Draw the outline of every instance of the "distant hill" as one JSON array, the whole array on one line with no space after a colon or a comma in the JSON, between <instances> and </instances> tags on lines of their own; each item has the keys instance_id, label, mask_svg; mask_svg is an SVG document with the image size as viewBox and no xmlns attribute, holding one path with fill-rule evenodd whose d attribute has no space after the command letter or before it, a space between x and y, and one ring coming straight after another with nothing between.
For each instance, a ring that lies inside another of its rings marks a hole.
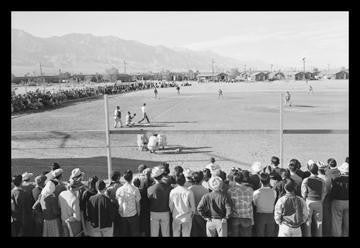
<instances>
[{"instance_id":1,"label":"distant hill","mask_svg":"<svg viewBox=\"0 0 360 248\"><path fill-rule=\"evenodd\" d=\"M39 74L39 63L41 62L44 74L57 74L59 69L73 73L77 72L88 73L102 73L108 68L114 66L122 73L124 66L123 62L125 58L127 63L126 67L128 72L146 72L151 71L155 72L163 70L178 71L198 70L201 71L211 71L211 59L215 60L217 70L221 71L236 67L242 67L245 63L248 67L267 68L268 64L261 61L240 61L232 58L224 57L210 51L203 52L186 49L171 49L164 46L152 46L141 43L137 41L127 40L112 36L95 36L91 34L76 34L76 33L46 38L37 37L21 30L12 29L11 41L12 49L12 73L17 76L22 76L26 73L34 73Z\"/></svg>"}]
</instances>

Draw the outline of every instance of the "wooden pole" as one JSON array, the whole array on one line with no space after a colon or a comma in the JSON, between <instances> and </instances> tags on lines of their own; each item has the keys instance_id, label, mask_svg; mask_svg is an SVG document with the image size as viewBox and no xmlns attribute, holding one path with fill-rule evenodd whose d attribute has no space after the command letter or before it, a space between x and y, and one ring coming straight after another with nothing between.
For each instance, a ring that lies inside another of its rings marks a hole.
<instances>
[{"instance_id":1,"label":"wooden pole","mask_svg":"<svg viewBox=\"0 0 360 248\"><path fill-rule=\"evenodd\" d=\"M109 122L108 102L108 95L106 94L104 94L104 101L105 113L105 117L106 131L105 129L106 135L106 142L107 158L108 172L108 176L109 184L111 181L112 166L111 159L111 152L110 141Z\"/></svg>"},{"instance_id":2,"label":"wooden pole","mask_svg":"<svg viewBox=\"0 0 360 248\"><path fill-rule=\"evenodd\" d=\"M280 131L279 129L280 137L280 164L281 168L284 168L283 163L283 95L284 94L280 93L280 124Z\"/></svg>"}]
</instances>

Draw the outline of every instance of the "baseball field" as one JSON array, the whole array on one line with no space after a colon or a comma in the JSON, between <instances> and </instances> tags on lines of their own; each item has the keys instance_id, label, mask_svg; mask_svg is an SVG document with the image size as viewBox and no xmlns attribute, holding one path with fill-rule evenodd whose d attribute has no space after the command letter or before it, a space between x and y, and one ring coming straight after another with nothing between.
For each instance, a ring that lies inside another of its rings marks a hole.
<instances>
[{"instance_id":1,"label":"baseball field","mask_svg":"<svg viewBox=\"0 0 360 248\"><path fill-rule=\"evenodd\" d=\"M121 130L156 130L157 133L166 132L168 147L154 154L137 150L136 133L111 134L111 145L112 165L114 170L136 169L140 162L152 166L162 161L169 161L171 168L179 164L186 168L199 169L204 167L212 156L227 173L232 166L247 168L256 160L267 165L272 155L279 156L279 133L266 130L279 130L280 92L291 91L292 106L283 106L283 129L325 129L348 130L349 118L348 80L327 80L325 81L309 81L315 91L308 95L308 85L302 81L285 81L226 84L222 83L194 83L188 87L181 87L179 96L174 88L159 88L159 99L154 98L153 90L138 91L121 95L109 95L109 118L111 130L113 123L113 111L118 104L122 112L122 119L124 124L126 112L136 113L135 122L141 119L141 105L147 103L147 110L151 125L139 125L129 128L117 128ZM89 176L95 175L105 178L107 174L104 101L102 98L70 103L55 109L12 117L12 138L11 142L12 162L12 174L27 171L36 174L47 169L52 162L58 162L63 167L67 178L73 168L79 167ZM307 134L284 134L284 167L291 158L297 158L304 166L309 159L324 161L331 157L342 163L349 152L349 138L347 133L335 134L309 133ZM223 91L223 98L217 98L219 86ZM187 132L175 133L168 130L191 130ZM175 151L178 147L184 148L180 154Z\"/></svg>"}]
</instances>

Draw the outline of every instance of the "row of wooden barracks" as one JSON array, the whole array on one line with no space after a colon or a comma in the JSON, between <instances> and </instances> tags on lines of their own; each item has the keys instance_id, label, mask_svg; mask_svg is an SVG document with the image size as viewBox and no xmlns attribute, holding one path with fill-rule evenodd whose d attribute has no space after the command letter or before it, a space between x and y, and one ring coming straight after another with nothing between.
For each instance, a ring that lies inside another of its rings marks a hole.
<instances>
[{"instance_id":1,"label":"row of wooden barracks","mask_svg":"<svg viewBox=\"0 0 360 248\"><path fill-rule=\"evenodd\" d=\"M182 81L190 81L208 82L210 81L221 82L258 81L290 80L307 80L330 79L349 79L349 70L340 70L342 71L321 73L322 72L284 72L278 71L274 72L262 71L251 72L245 71L236 76L224 72L218 73L211 73L188 72L178 73L174 72L162 73L148 73L126 74L116 74L116 81L127 82L132 82L140 80L149 80ZM86 81L95 82L105 82L114 81L100 74L93 74L87 75L79 74L61 73L60 75L40 76L34 76L12 77L11 81L16 84L23 82L45 82L49 83L72 82L82 82Z\"/></svg>"}]
</instances>

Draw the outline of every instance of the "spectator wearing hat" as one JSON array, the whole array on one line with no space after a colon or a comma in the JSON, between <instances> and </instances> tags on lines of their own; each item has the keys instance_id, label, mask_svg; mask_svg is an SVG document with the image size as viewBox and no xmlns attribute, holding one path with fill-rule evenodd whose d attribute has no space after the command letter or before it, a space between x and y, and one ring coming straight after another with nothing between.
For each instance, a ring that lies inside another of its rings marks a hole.
<instances>
[{"instance_id":1,"label":"spectator wearing hat","mask_svg":"<svg viewBox=\"0 0 360 248\"><path fill-rule=\"evenodd\" d=\"M331 196L332 201L331 205L332 221L332 236L338 237L341 236L349 236L349 164L345 162L338 168L341 174L340 176L335 178L332 183Z\"/></svg>"},{"instance_id":2,"label":"spectator wearing hat","mask_svg":"<svg viewBox=\"0 0 360 248\"><path fill-rule=\"evenodd\" d=\"M118 210L119 206L118 207L118 202L116 198L116 192L118 188L122 186L122 183L120 182L121 174L119 171L113 171L111 177L111 181L106 190L106 194L110 199L113 204L115 209L116 209L115 213L114 220L113 236L116 237L121 235L121 227L120 229L121 221L121 217Z\"/></svg>"},{"instance_id":3,"label":"spectator wearing hat","mask_svg":"<svg viewBox=\"0 0 360 248\"><path fill-rule=\"evenodd\" d=\"M87 206L88 216L89 214L89 220L93 228L92 235L94 237L113 237L113 229L114 215L115 211L114 206L110 199L105 195L106 187L106 183L102 180L96 181L96 186L97 194L90 197Z\"/></svg>"},{"instance_id":4,"label":"spectator wearing hat","mask_svg":"<svg viewBox=\"0 0 360 248\"><path fill-rule=\"evenodd\" d=\"M210 192L211 190L208 182L212 175L211 176L211 172L210 169L206 168L202 170L203 174L203 177L202 186L208 190Z\"/></svg>"},{"instance_id":5,"label":"spectator wearing hat","mask_svg":"<svg viewBox=\"0 0 360 248\"><path fill-rule=\"evenodd\" d=\"M302 177L297 174L298 168L298 161L295 159L291 159L289 163L289 168L291 180L292 178L296 184L296 188L295 191L296 195L301 196L301 189L302 181Z\"/></svg>"},{"instance_id":6,"label":"spectator wearing hat","mask_svg":"<svg viewBox=\"0 0 360 248\"><path fill-rule=\"evenodd\" d=\"M151 174L151 168L147 168L141 171L143 172L134 180L133 184L139 186L137 186L139 190L141 198L140 201L140 213L139 220L140 226L139 230L141 236L149 237L150 235L150 209L149 211L150 206L149 199L147 195L147 191L148 187L152 185L153 181L152 181L150 176Z\"/></svg>"},{"instance_id":7,"label":"spectator wearing hat","mask_svg":"<svg viewBox=\"0 0 360 248\"><path fill-rule=\"evenodd\" d=\"M331 184L331 180L327 175L326 171L328 170L328 165L320 161L317 163L319 168L318 173L318 177L324 180L325 184L326 191L325 193L325 197L322 203L323 205L323 221L322 226L323 232L323 236L327 237L331 236L331 201L330 194L332 185Z\"/></svg>"},{"instance_id":8,"label":"spectator wearing hat","mask_svg":"<svg viewBox=\"0 0 360 248\"><path fill-rule=\"evenodd\" d=\"M47 183L47 181L53 178L53 176L52 172L56 170L61 168L59 164L55 162L50 166L48 167L50 167L50 171L44 172L43 172L44 174L47 178L48 179L44 182Z\"/></svg>"},{"instance_id":9,"label":"spectator wearing hat","mask_svg":"<svg viewBox=\"0 0 360 248\"><path fill-rule=\"evenodd\" d=\"M211 173L212 175L214 171L217 170L221 170L221 167L217 164L215 162L215 158L213 157L210 158L210 163L208 165L207 164L205 168L209 169Z\"/></svg>"},{"instance_id":10,"label":"spectator wearing hat","mask_svg":"<svg viewBox=\"0 0 360 248\"><path fill-rule=\"evenodd\" d=\"M90 177L88 181L88 187L81 196L79 205L82 218L82 223L84 231L84 235L87 236L93 236L93 229L90 223L89 213L88 212L87 205L90 197L96 195L97 193L96 187L96 183L98 179L95 175L94 177Z\"/></svg>"},{"instance_id":11,"label":"spectator wearing hat","mask_svg":"<svg viewBox=\"0 0 360 248\"><path fill-rule=\"evenodd\" d=\"M192 177L193 183L188 189L193 192L195 204L195 212L192 219L191 236L192 237L206 237L206 224L205 220L201 217L197 209L199 203L202 197L207 193L210 191L203 186L202 185L203 175L202 171L196 171L198 172L193 172Z\"/></svg>"},{"instance_id":12,"label":"spectator wearing hat","mask_svg":"<svg viewBox=\"0 0 360 248\"><path fill-rule=\"evenodd\" d=\"M46 177L47 176L42 175L38 175L40 176L35 177L35 182L36 186L33 188L32 193L33 198L35 202L33 206L33 212L34 220L35 224L34 229L35 236L42 236L43 232L43 219L41 205L36 203L38 200L41 194L41 192L45 185ZM37 205L34 207L35 203Z\"/></svg>"},{"instance_id":13,"label":"spectator wearing hat","mask_svg":"<svg viewBox=\"0 0 360 248\"><path fill-rule=\"evenodd\" d=\"M335 159L333 158L329 158L327 161L328 166L329 164L329 169L327 171L327 175L331 180L333 183L333 180L341 175L341 174L338 168L337 167L337 163Z\"/></svg>"},{"instance_id":14,"label":"spectator wearing hat","mask_svg":"<svg viewBox=\"0 0 360 248\"><path fill-rule=\"evenodd\" d=\"M208 237L217 237L215 236L223 237L227 237L228 235L227 227L229 218L231 213L231 205L230 200L226 194L226 193L222 191L222 179L217 176L212 176L209 181L209 185L212 190L212 192L205 194L201 199L198 205L197 210L202 217L206 220L206 233Z\"/></svg>"},{"instance_id":15,"label":"spectator wearing hat","mask_svg":"<svg viewBox=\"0 0 360 248\"><path fill-rule=\"evenodd\" d=\"M67 186L66 186L65 182L62 181L62 177L63 171L61 168L59 168L52 171L51 172L51 176L50 174L49 178L55 185L55 191L54 193L57 198L60 194L62 192L66 190L67 190Z\"/></svg>"},{"instance_id":16,"label":"spectator wearing hat","mask_svg":"<svg viewBox=\"0 0 360 248\"><path fill-rule=\"evenodd\" d=\"M146 190L148 195L150 206L150 225L151 237L155 237L159 236L159 229L161 224L161 231L162 237L170 237L170 215L169 200L169 196L171 189L170 185L162 181L164 174L164 168L160 166L157 166L152 169L151 176L154 179L155 183Z\"/></svg>"},{"instance_id":17,"label":"spectator wearing hat","mask_svg":"<svg viewBox=\"0 0 360 248\"><path fill-rule=\"evenodd\" d=\"M243 180L243 173L235 173L233 178L235 183L227 192L228 196L231 200L232 206L231 204L232 209L229 222L230 232L230 236L251 236L252 230L252 226L254 225L253 212L253 204L252 206L253 198L253 189L247 184Z\"/></svg>"},{"instance_id":18,"label":"spectator wearing hat","mask_svg":"<svg viewBox=\"0 0 360 248\"><path fill-rule=\"evenodd\" d=\"M11 214L13 221L13 225L14 227L12 235L14 237L18 237L25 236L24 230L28 216L28 215L32 213L26 210L27 206L26 200L27 201L28 200L24 191L21 186L22 184L22 177L21 175L17 175L12 177L12 183L14 184L14 188L11 191L11 195L12 209Z\"/></svg>"},{"instance_id":19,"label":"spectator wearing hat","mask_svg":"<svg viewBox=\"0 0 360 248\"><path fill-rule=\"evenodd\" d=\"M58 197L58 200L61 211L61 219L63 232L63 236L67 237L71 234L68 228L68 222L77 222L75 221L81 222L81 217L79 201L78 195L77 193L79 189L83 185L80 181L76 180L70 180L69 184L69 188L66 190L61 192Z\"/></svg>"},{"instance_id":20,"label":"spectator wearing hat","mask_svg":"<svg viewBox=\"0 0 360 248\"><path fill-rule=\"evenodd\" d=\"M124 236L139 236L140 232L139 231L140 202L141 196L138 188L131 184L132 179L133 175L131 170L127 170L124 174L125 184L117 189L116 194L116 199L118 200L119 210L118 208L119 213L122 218L121 224L121 228Z\"/></svg>"},{"instance_id":21,"label":"spectator wearing hat","mask_svg":"<svg viewBox=\"0 0 360 248\"><path fill-rule=\"evenodd\" d=\"M55 185L52 181L48 181L43 189L41 193L40 199L40 203L43 215L44 220L43 227L43 232L42 236L45 237L59 237L60 235L60 210L57 199L54 193L55 191Z\"/></svg>"},{"instance_id":22,"label":"spectator wearing hat","mask_svg":"<svg viewBox=\"0 0 360 248\"><path fill-rule=\"evenodd\" d=\"M276 191L270 187L270 176L265 173L261 173L260 176L262 187L253 193L253 202L256 210L255 217L255 225L256 233L259 238L264 236L271 237L275 236L275 232L274 209L276 197Z\"/></svg>"},{"instance_id":23,"label":"spectator wearing hat","mask_svg":"<svg viewBox=\"0 0 360 248\"><path fill-rule=\"evenodd\" d=\"M175 237L190 237L190 235L192 224L192 218L195 211L195 203L194 196L193 192L188 189L184 186L185 182L185 176L181 173L175 176L176 184L179 185L170 191L169 200L169 207L172 214L173 219L172 223L173 235Z\"/></svg>"},{"instance_id":24,"label":"spectator wearing hat","mask_svg":"<svg viewBox=\"0 0 360 248\"><path fill-rule=\"evenodd\" d=\"M34 182L32 182L29 180L33 177L33 173L30 173L26 172L22 174L22 189L26 192L30 192L30 194L32 194L32 190L35 186Z\"/></svg>"},{"instance_id":25,"label":"spectator wearing hat","mask_svg":"<svg viewBox=\"0 0 360 248\"><path fill-rule=\"evenodd\" d=\"M278 237L302 237L301 226L304 222L305 223L308 217L308 210L305 201L300 197L295 195L296 183L292 180L288 180L284 187L286 194L280 198L277 202L275 206L274 213L274 217L275 221L279 226L279 230Z\"/></svg>"},{"instance_id":26,"label":"spectator wearing hat","mask_svg":"<svg viewBox=\"0 0 360 248\"><path fill-rule=\"evenodd\" d=\"M305 231L305 235L303 236L311 237L314 232L316 237L322 237L323 206L322 203L325 197L326 192L326 188L325 181L318 177L318 166L312 160L313 164L312 162L308 168L311 174L310 177L304 179L301 186L301 193L306 202L307 207L309 212L309 216L306 222ZM315 220L316 227L312 230L311 226L313 217Z\"/></svg>"}]
</instances>

